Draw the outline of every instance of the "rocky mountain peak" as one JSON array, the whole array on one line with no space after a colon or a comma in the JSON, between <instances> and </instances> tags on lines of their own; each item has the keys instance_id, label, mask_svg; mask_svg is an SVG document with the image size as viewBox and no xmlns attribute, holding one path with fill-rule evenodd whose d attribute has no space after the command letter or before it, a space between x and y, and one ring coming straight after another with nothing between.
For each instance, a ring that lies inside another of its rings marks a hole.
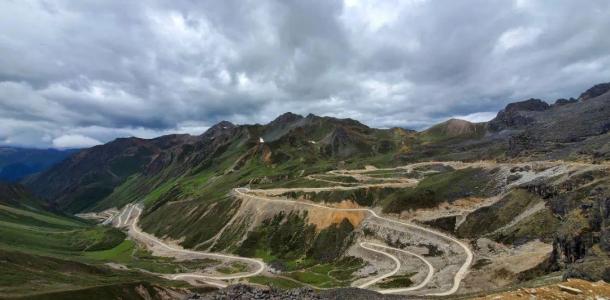
<instances>
[{"instance_id":1,"label":"rocky mountain peak","mask_svg":"<svg viewBox=\"0 0 610 300\"><path fill-rule=\"evenodd\" d=\"M287 112L280 115L268 124L266 124L272 127L284 127L299 121L303 119L303 116L295 114L291 112Z\"/></svg>"},{"instance_id":2,"label":"rocky mountain peak","mask_svg":"<svg viewBox=\"0 0 610 300\"><path fill-rule=\"evenodd\" d=\"M557 106L561 106L564 105L578 102L579 101L573 98L566 99L564 98L559 98L561 99L557 99L553 105Z\"/></svg>"},{"instance_id":3,"label":"rocky mountain peak","mask_svg":"<svg viewBox=\"0 0 610 300\"><path fill-rule=\"evenodd\" d=\"M549 108L549 104L539 99L531 98L530 99L518 102L508 104L504 110L504 112L508 113L520 111L543 111Z\"/></svg>"},{"instance_id":4,"label":"rocky mountain peak","mask_svg":"<svg viewBox=\"0 0 610 300\"><path fill-rule=\"evenodd\" d=\"M491 131L500 131L507 128L521 127L531 123L533 119L527 114L530 112L539 112L544 111L550 108L549 104L539 99L531 98L530 99L518 102L511 103L498 113L496 117L489 122L488 126Z\"/></svg>"},{"instance_id":5,"label":"rocky mountain peak","mask_svg":"<svg viewBox=\"0 0 610 300\"><path fill-rule=\"evenodd\" d=\"M236 128L236 125L228 121L222 121L214 125L204 132L201 136L204 137L213 137L227 130L231 129Z\"/></svg>"},{"instance_id":6,"label":"rocky mountain peak","mask_svg":"<svg viewBox=\"0 0 610 300\"><path fill-rule=\"evenodd\" d=\"M268 124L273 125L282 125L294 122L303 119L302 115L295 114L291 112L286 112L275 119Z\"/></svg>"},{"instance_id":7,"label":"rocky mountain peak","mask_svg":"<svg viewBox=\"0 0 610 300\"><path fill-rule=\"evenodd\" d=\"M320 117L314 114L310 113L305 117L308 119L313 119L320 118Z\"/></svg>"},{"instance_id":8,"label":"rocky mountain peak","mask_svg":"<svg viewBox=\"0 0 610 300\"><path fill-rule=\"evenodd\" d=\"M597 97L606 93L610 90L610 82L608 83L604 83L598 84L590 88L586 91L580 95L578 99L582 101L588 100L588 99Z\"/></svg>"},{"instance_id":9,"label":"rocky mountain peak","mask_svg":"<svg viewBox=\"0 0 610 300\"><path fill-rule=\"evenodd\" d=\"M224 120L216 124L209 128L212 129L224 129L233 128L237 126L232 123L228 121Z\"/></svg>"}]
</instances>

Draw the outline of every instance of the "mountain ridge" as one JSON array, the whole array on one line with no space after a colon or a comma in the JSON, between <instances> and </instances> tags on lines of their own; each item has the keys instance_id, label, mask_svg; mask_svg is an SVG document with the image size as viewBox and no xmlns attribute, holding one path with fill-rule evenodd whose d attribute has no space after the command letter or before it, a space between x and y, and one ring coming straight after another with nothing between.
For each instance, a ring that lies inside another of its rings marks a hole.
<instances>
[{"instance_id":1,"label":"mountain ridge","mask_svg":"<svg viewBox=\"0 0 610 300\"><path fill-rule=\"evenodd\" d=\"M24 183L37 193L59 203L59 207L75 212L92 208L96 203L112 194L116 188L133 176L158 177L147 191L167 180L203 170L215 164L221 164L228 152L238 167L250 160L258 160L269 166L285 164L298 158L313 164L326 162L354 161L358 158L383 157L384 162L391 164L418 161L424 159L462 160L475 159L509 159L546 156L556 158L608 159L610 150L602 145L608 140L607 132L610 127L608 106L610 95L607 91L593 98L560 105L550 105L539 99L530 99L509 104L488 122L474 123L452 119L418 132L371 128L355 120L316 116L311 114L304 117L290 112L285 113L264 125L236 125L225 120L212 126L199 136L183 135L167 135L151 139L121 138L108 143L79 151L60 164L35 177L27 179ZM266 148L263 152L257 151L261 138ZM571 122L557 122L566 119Z\"/></svg>"},{"instance_id":2,"label":"mountain ridge","mask_svg":"<svg viewBox=\"0 0 610 300\"><path fill-rule=\"evenodd\" d=\"M357 242L358 238L373 239L396 251L403 250L421 254L420 261L430 262L439 275L449 271L453 276L437 276L433 270L427 273L438 284L428 285L422 278L425 268L411 274L392 276L379 282L371 273L361 287L384 289L398 287L408 290L413 281L428 286L412 295L428 295L434 290L446 294L502 287L560 270L567 276L595 280L607 278L610 225L607 221L608 172L610 92L579 101L567 100L549 104L536 98L508 104L492 121L475 123L453 118L419 132L398 128L376 129L354 120L286 113L265 124L235 124L223 120L199 135L168 135L150 139L124 138L77 152L52 168L22 182L45 200L35 200L62 213L90 217L134 234L141 233L165 245L180 245L179 253L216 253L262 260L272 272L248 280L265 284L281 282L280 276L290 276L295 282L320 287L338 287L364 280L353 270L368 270L367 243ZM107 231L113 247L125 247L114 231ZM246 267L227 262L213 270L238 270ZM142 253L131 248L132 264L143 259ZM9 193L28 193L24 188L16 185L3 192ZM386 264L374 262L376 268Z\"/></svg>"}]
</instances>

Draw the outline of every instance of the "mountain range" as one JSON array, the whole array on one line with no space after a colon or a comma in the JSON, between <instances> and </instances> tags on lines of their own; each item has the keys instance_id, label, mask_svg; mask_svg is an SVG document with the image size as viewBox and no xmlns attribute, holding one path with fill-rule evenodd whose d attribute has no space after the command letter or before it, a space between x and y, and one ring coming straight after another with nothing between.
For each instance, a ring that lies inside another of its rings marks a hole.
<instances>
[{"instance_id":1,"label":"mountain range","mask_svg":"<svg viewBox=\"0 0 610 300\"><path fill-rule=\"evenodd\" d=\"M322 170L332 164L355 167L370 163L385 165L400 164L424 160L457 160L468 161L485 159L508 160L560 159L593 161L608 160L610 156L610 135L609 84L599 84L586 91L577 99L558 99L552 106L537 98L509 104L490 122L476 123L452 119L420 132L399 128L381 129L371 128L355 120L309 115L305 117L288 112L265 125L236 125L226 121L218 123L199 136L183 135L169 135L151 139L121 138L106 144L79 151L49 170L26 180L25 185L66 211L79 212L109 207L135 200L134 196L146 194L171 181L203 173L225 174L254 172L250 169L259 166L278 177L291 178L304 170L308 172ZM261 180L254 176L247 180Z\"/></svg>"},{"instance_id":2,"label":"mountain range","mask_svg":"<svg viewBox=\"0 0 610 300\"><path fill-rule=\"evenodd\" d=\"M238 125L223 120L198 136L175 134L152 139L122 138L91 148L45 155L45 169L22 179L20 184L0 184L0 221L12 224L5 230L12 240L0 240L0 252L25 279L29 273L16 253L23 253L47 264L58 264L57 258L87 278L70 289L91 291L100 282L108 282L114 293L121 289L110 274L136 278L124 290L147 290L147 296L161 298L161 294L181 293L193 286L177 285L164 274L180 271L191 274L215 268L217 273L243 274L254 260L264 262L265 272L248 279L250 283L287 288L302 286L325 288L344 287L384 272L388 262L372 264L365 250L374 242L398 252L415 253L437 271L426 277L421 268L392 274L369 284L376 290L403 288L424 280L423 290L414 290L412 296L427 297L439 289L469 297L526 284L536 285L565 278L578 278L591 281L610 280L610 169L610 83L595 85L575 99L559 99L551 104L536 98L508 104L492 121L475 123L454 118L419 132L401 128L375 129L351 119L284 113L268 124ZM58 238L47 243L71 247L47 247L36 242L38 236L19 237L20 232L47 226L57 229ZM197 257L195 266L183 257L182 248L241 257L239 263ZM100 220L107 226L96 226L73 215ZM142 245L168 243L163 251ZM210 286L210 282L191 280L188 284ZM60 233L65 230L76 232L72 239ZM173 259L158 256L171 252ZM58 284L67 279L53 277ZM24 159L27 164L39 159ZM415 260L404 265L416 265Z\"/></svg>"},{"instance_id":3,"label":"mountain range","mask_svg":"<svg viewBox=\"0 0 610 300\"><path fill-rule=\"evenodd\" d=\"M55 149L35 149L21 148L2 146L0 149L0 181L17 182L30 175L47 169L57 163L61 161L77 151L76 149L57 150Z\"/></svg>"}]
</instances>

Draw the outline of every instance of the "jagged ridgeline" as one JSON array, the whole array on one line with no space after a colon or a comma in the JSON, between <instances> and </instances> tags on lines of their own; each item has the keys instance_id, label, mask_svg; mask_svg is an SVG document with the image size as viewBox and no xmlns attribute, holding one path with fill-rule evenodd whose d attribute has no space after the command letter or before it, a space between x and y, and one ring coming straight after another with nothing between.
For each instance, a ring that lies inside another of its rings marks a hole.
<instances>
[{"instance_id":1,"label":"jagged ridgeline","mask_svg":"<svg viewBox=\"0 0 610 300\"><path fill-rule=\"evenodd\" d=\"M552 104L534 99L508 104L491 122L477 123L452 119L420 132L398 128L381 129L371 128L355 120L285 113L266 125L236 125L223 120L200 135L168 135L153 139L124 138L77 152L49 170L26 179L23 184L45 200L43 206L64 213L98 212L139 202L144 208L139 224L143 230L156 236L175 241L185 248L235 254L263 259L274 271L287 273L291 280L281 282L286 286L295 281L321 287L347 286L361 275L367 263L359 257L354 245L362 237L384 240L389 246L425 248L425 256L439 259L459 250L455 245L444 249L432 243L405 240L380 222L374 223L362 212L329 212L321 208L264 204L235 195L234 187L244 187L265 190L265 196L345 207L375 208L379 213L408 218L458 237L475 241L471 246L478 252L496 242L520 250L542 243L552 254L546 261L537 260L525 269L493 270L498 273L497 286L568 268L569 274L589 279L610 278L610 269L597 266L607 261L609 235L608 212L608 173L603 167L610 159L610 84L602 84L589 89L577 99L560 99ZM403 274L380 283L381 289L414 285L414 274ZM492 259L474 261L474 277L489 273L495 256L487 252ZM461 161L473 164L431 163L404 169L391 169L421 161ZM371 164L378 168L348 175L330 170L364 169ZM450 211L466 206L459 214L439 214L431 218L427 214L437 214L439 209ZM550 162L538 165L527 162L566 160L565 169ZM339 186L345 189L321 190L316 188ZM487 163L475 163L481 160L494 161Z\"/></svg>"}]
</instances>

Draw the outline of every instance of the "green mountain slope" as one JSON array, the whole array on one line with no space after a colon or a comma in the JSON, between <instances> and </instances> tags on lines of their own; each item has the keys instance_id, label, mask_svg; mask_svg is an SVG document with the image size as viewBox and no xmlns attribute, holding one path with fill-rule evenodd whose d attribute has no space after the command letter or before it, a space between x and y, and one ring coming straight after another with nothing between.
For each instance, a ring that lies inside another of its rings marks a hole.
<instances>
[{"instance_id":1,"label":"green mountain slope","mask_svg":"<svg viewBox=\"0 0 610 300\"><path fill-rule=\"evenodd\" d=\"M16 250L33 253L55 254L60 256L64 254L70 256L75 252L108 249L117 245L126 237L123 233L115 229L96 226L89 222L70 216L48 211L40 204L41 199L37 199L22 187L17 185L0 183L0 233L2 237L0 241L0 248L10 250Z\"/></svg>"},{"instance_id":2,"label":"green mountain slope","mask_svg":"<svg viewBox=\"0 0 610 300\"><path fill-rule=\"evenodd\" d=\"M79 299L87 295L95 298L110 294L123 295L127 293L138 294L137 287L143 284L153 290L151 284L155 285L158 292L165 288L156 285L166 283L157 277L133 271L119 271L103 265L104 257L98 257L99 253L113 251L124 243L125 234L114 228L97 226L89 221L47 210L39 199L31 195L22 185L0 183L0 267L2 271L0 277L0 298L59 299L56 297ZM130 263L132 259L127 259L124 263ZM142 294L139 298L146 299ZM130 250L134 250L133 243Z\"/></svg>"},{"instance_id":3,"label":"green mountain slope","mask_svg":"<svg viewBox=\"0 0 610 300\"><path fill-rule=\"evenodd\" d=\"M264 125L235 125L223 120L199 136L173 135L148 140L134 138L122 139L81 151L40 175L28 179L23 183L45 198L47 206L69 213L103 210L139 201L146 206L139 225L147 232L176 241L186 248L221 250L265 259L295 272L302 272L294 265L305 262L302 268L321 265L333 269L350 242L350 232L355 228L339 219L330 229L311 232L304 217L290 219L285 215L271 216L265 224L249 228L248 218L227 229L214 245L208 243L243 206L243 201L230 194L235 187L319 186L323 183L306 179L308 175L336 169L394 166L420 161L447 160L476 161L485 159L508 162L557 159L598 163L609 160L610 147L610 93L596 90L579 101L558 101L553 105L534 99L510 104L488 123L474 123L452 119L419 133L402 129L374 129L353 120L287 113ZM443 228L469 238L489 238L495 241L514 245L538 239L554 244L558 254L584 258L591 252L581 253L571 245L591 232L602 236L607 225L592 211L583 216L578 210L591 191L576 184L580 192L540 195L540 187L521 187L491 206L475 210L462 224L450 219ZM498 196L502 187L509 183L498 181L500 168L467 168L456 170L443 165L407 174L375 174L378 183L386 176L412 176L421 180L416 186L392 190L367 188L346 192L299 194L314 201L340 202L348 199L363 206L377 206L384 213L399 215L419 209L434 209L443 204L465 199ZM134 245L117 244L110 229L95 228L64 216L45 221L36 207L17 206L13 203L7 206L3 219L8 242L43 252L64 253L96 249L110 251L87 257L120 261L125 252L137 251ZM546 207L512 225L512 220L538 202ZM608 244L602 240L582 246L587 249L597 249ZM74 230L75 241L67 240L59 230ZM323 245L333 245L329 259L321 250ZM49 228L57 231L43 237L38 231ZM549 180L547 185L560 190L565 187ZM600 197L595 196L595 208L603 207ZM135 257L127 255L123 262L130 264ZM489 225L486 218L499 221ZM287 234L298 230L303 235ZM562 265L557 258L553 266ZM74 223L59 225L60 221ZM541 224L549 224L542 231ZM288 248L277 248L277 243ZM274 217L282 220L274 223Z\"/></svg>"},{"instance_id":4,"label":"green mountain slope","mask_svg":"<svg viewBox=\"0 0 610 300\"><path fill-rule=\"evenodd\" d=\"M491 122L475 124L459 120L450 120L419 133L398 129L373 129L353 120L309 115L305 117L288 113L265 125L235 125L225 121L214 126L200 136L175 135L148 140L131 138L117 140L107 144L84 150L39 176L25 183L39 194L46 196L51 204L67 212L78 212L120 207L133 201L142 201L147 205L142 222L144 229L156 234L182 240L184 246L192 247L212 236L241 204L228 195L232 188L252 184L269 184L298 180L309 174L340 168L362 167L368 164L380 166L398 165L420 160L467 160L490 159L540 159L540 155L545 153L550 157L593 159L604 159L610 137L607 131L610 109L600 109L608 106L610 93L598 93L584 101L548 105L538 100L529 100L510 104ZM392 202L392 213L408 208L397 199ZM587 126L575 125L564 129L565 124L577 124L581 119ZM545 137L534 142L528 136L533 134ZM407 194L396 197L407 199L414 196ZM596 152L587 152L593 146ZM574 135L583 136L573 140ZM598 147L600 142L607 145Z\"/></svg>"}]
</instances>

